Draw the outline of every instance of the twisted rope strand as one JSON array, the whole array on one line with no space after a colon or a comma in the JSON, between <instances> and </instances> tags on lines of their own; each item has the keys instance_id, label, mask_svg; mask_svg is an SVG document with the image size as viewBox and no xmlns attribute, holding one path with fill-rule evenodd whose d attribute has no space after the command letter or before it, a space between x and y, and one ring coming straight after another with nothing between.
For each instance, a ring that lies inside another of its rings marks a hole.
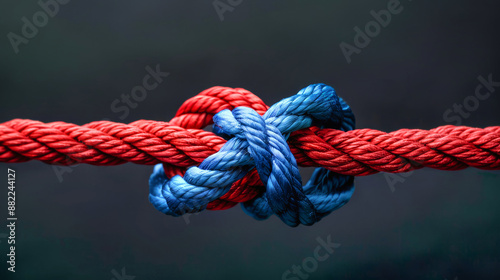
<instances>
[{"instance_id":1,"label":"twisted rope strand","mask_svg":"<svg viewBox=\"0 0 500 280\"><path fill-rule=\"evenodd\" d=\"M0 162L14 163L32 160L39 160L49 164L71 165L81 163L96 165L117 165L129 162L149 165L164 163L183 168L197 164L207 157L219 150L226 141L210 132L194 129L185 129L166 122L141 120L128 124L124 124L107 121L92 122L81 126L62 122L45 123L23 119L15 119L0 124ZM500 126L478 128L446 125L429 130L411 129L402 129L388 133L372 129L358 129L346 132L341 130L310 128L291 133L288 142L300 166L318 167L322 166L339 174L360 176L383 172L398 173L424 167L446 170L458 170L470 166L482 169L496 170L500 168Z\"/></svg>"},{"instance_id":2,"label":"twisted rope strand","mask_svg":"<svg viewBox=\"0 0 500 280\"><path fill-rule=\"evenodd\" d=\"M38 160L49 164L70 165L81 163L96 165L116 165L128 162L150 165L161 163L167 178L177 175L183 175L188 167L197 165L220 150L227 141L223 138L202 129L213 123L213 116L225 109L232 110L237 107L249 107L264 116L269 107L260 99L247 90L222 87L213 87L184 102L171 122L141 120L128 124L105 121L92 122L81 126L62 122L43 123L39 121L16 119L0 124L0 162L12 163ZM500 126L481 128L446 125L429 130L403 129L388 133L372 129L346 129L354 124L342 123L341 129L311 127L290 133L287 142L299 166L322 167L335 173L352 176L361 176L382 172L399 173L425 167L444 170L459 170L469 166L482 169L500 169ZM217 199L208 203L207 209L227 209L241 202L247 202L260 196L265 189L256 169L249 171L246 176L233 183L230 189ZM293 116L281 117L283 113L294 108L285 107L273 117L277 128L283 123L294 126ZM344 109L349 107L340 99L345 117L353 113Z\"/></svg>"}]
</instances>

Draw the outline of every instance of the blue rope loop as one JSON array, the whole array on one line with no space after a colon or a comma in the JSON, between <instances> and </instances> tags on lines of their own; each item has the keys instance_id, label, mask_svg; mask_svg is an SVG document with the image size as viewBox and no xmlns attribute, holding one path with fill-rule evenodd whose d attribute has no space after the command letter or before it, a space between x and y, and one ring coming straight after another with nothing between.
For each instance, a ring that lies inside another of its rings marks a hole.
<instances>
[{"instance_id":1,"label":"blue rope loop","mask_svg":"<svg viewBox=\"0 0 500 280\"><path fill-rule=\"evenodd\" d=\"M170 179L166 177L162 164L156 165L150 179L150 190L149 199L156 209L168 215L177 216L204 210L208 203L224 195L234 182L242 178L255 167L266 188L265 192L260 196L242 204L243 210L249 215L259 220L265 219L274 214L289 226L311 225L348 202L354 190L353 177L335 173L323 168L316 168L311 178L306 185L302 186L298 165L286 141L291 132L312 126L337 129L346 131L354 129L355 122L353 113L345 101L336 95L333 88L324 84L313 84L299 91L296 95L286 98L275 104L262 116L252 109L245 107L238 107L232 110L224 110L215 115L213 132L228 139L227 143L216 153L208 157L198 166L190 167L183 177L176 175Z\"/></svg>"}]
</instances>

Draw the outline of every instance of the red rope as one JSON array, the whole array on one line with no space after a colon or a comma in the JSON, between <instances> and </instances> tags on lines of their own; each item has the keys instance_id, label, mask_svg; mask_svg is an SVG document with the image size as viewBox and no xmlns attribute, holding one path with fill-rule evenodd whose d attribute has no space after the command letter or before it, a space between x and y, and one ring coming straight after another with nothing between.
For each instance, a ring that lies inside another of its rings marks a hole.
<instances>
[{"instance_id":1,"label":"red rope","mask_svg":"<svg viewBox=\"0 0 500 280\"><path fill-rule=\"evenodd\" d=\"M222 87L212 87L185 102L170 122L140 120L129 124L102 121L92 122L81 126L62 122L43 123L31 120L16 119L0 124L0 162L16 163L36 159L49 164L68 165L83 163L98 165L116 165L130 162L150 165L163 162L167 176L182 174L187 167L196 165L221 148L226 141L212 133L201 129L211 124L213 115L224 109L232 109L239 106L251 107L262 115L269 108L256 96L247 90ZM311 128L293 132L288 142L300 166L321 166L338 173L358 176L384 172L398 173L424 167L446 170L458 170L470 166L482 169L500 169L500 127L477 128L448 125L429 130L403 129L388 133L371 129L361 129L345 132L339 130ZM255 170L233 185L230 191L220 199L209 204L209 209L226 209L240 202L248 201L260 193L263 187Z\"/></svg>"}]
</instances>

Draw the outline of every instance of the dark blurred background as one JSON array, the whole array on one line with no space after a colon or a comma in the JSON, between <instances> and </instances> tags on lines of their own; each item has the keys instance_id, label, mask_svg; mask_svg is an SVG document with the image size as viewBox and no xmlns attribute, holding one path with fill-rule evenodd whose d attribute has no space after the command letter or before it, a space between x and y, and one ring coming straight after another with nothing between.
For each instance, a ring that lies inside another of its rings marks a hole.
<instances>
[{"instance_id":1,"label":"dark blurred background","mask_svg":"<svg viewBox=\"0 0 500 280\"><path fill-rule=\"evenodd\" d=\"M342 42L354 46L355 26L363 29L374 18L370 11L386 10L395 1L159 1L68 1L44 21L39 2L4 0L0 12L0 123L18 117L50 122L58 120L80 124L103 119L125 122L141 119L170 120L184 100L213 85L247 88L270 105L312 83L322 82L332 85L354 110L359 128L371 128L388 131L404 128L429 128L454 123L444 118L445 112L474 94L480 76L500 81L499 1L401 1L390 22L348 61L339 47ZM350 203L312 227L287 228L276 216L260 223L245 215L239 206L226 211L208 211L185 218L165 217L148 203L148 178L153 167L128 164L114 167L76 166L58 177L52 166L37 162L19 164L0 164L5 185L7 167L15 168L17 176L17 228L16 273L8 272L5 260L7 252L6 226L0 229L1 279L282 279L283 273L312 255L319 237L341 244L328 259L307 275L308 279L500 279L500 173L474 169L452 172L424 169L391 182L382 174L356 178L357 189ZM111 109L112 102L142 83L148 65L154 67L171 74L126 116ZM458 117L463 125L483 127L500 124L500 86L489 97L468 106L467 117ZM33 24L33 15L38 15L39 28L33 38L23 36L23 17ZM0 191L1 217L5 222L7 191ZM457 112L447 116L457 118Z\"/></svg>"}]
</instances>

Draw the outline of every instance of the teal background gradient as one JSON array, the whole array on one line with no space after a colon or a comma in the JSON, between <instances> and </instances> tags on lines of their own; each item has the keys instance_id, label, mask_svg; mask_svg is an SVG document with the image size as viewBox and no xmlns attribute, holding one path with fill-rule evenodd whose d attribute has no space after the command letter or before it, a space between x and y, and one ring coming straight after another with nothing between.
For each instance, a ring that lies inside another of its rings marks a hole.
<instances>
[{"instance_id":1,"label":"teal background gradient","mask_svg":"<svg viewBox=\"0 0 500 280\"><path fill-rule=\"evenodd\" d=\"M79 124L105 119L128 123L139 119L170 120L183 101L214 85L247 88L270 105L312 83L323 82L332 86L352 107L357 119L357 127L390 131L402 128L428 129L448 123L443 119L444 112L474 93L480 75L500 82L499 1L447 1L401 0L402 10L348 64L339 47L341 42L353 44L356 26L362 28L373 18L369 11L386 9L388 1L243 1L220 19L211 1L81 1L73 0L61 6L59 12L15 53L7 35L10 31L21 35L22 17L30 18L41 9L35 0L21 1L5 0L0 6L0 123L15 118L26 118L49 122L59 120ZM458 171L418 170L394 185L394 192L382 173L355 179L356 191L349 203L312 227L287 228L276 216L260 223L245 215L239 206L226 211L206 211L187 219L164 216L148 203L148 179L153 167L130 164L111 167L78 165L58 178L52 166L35 161L19 164L0 164L0 225L4 223L7 213L7 167L15 169L17 176L17 225L16 273L7 272L7 239L0 239L0 279L119 279L112 273L123 268L136 279L281 279L284 272L313 254L317 237L325 238L329 235L340 247L310 275L312 279L500 279L500 172L469 169ZM158 65L171 74L123 119L111 109L111 103L141 83L146 74L145 67ZM500 87L463 120L463 125L482 127L500 125ZM312 171L303 169L304 180ZM0 226L0 233L7 233L6 226Z\"/></svg>"}]
</instances>

